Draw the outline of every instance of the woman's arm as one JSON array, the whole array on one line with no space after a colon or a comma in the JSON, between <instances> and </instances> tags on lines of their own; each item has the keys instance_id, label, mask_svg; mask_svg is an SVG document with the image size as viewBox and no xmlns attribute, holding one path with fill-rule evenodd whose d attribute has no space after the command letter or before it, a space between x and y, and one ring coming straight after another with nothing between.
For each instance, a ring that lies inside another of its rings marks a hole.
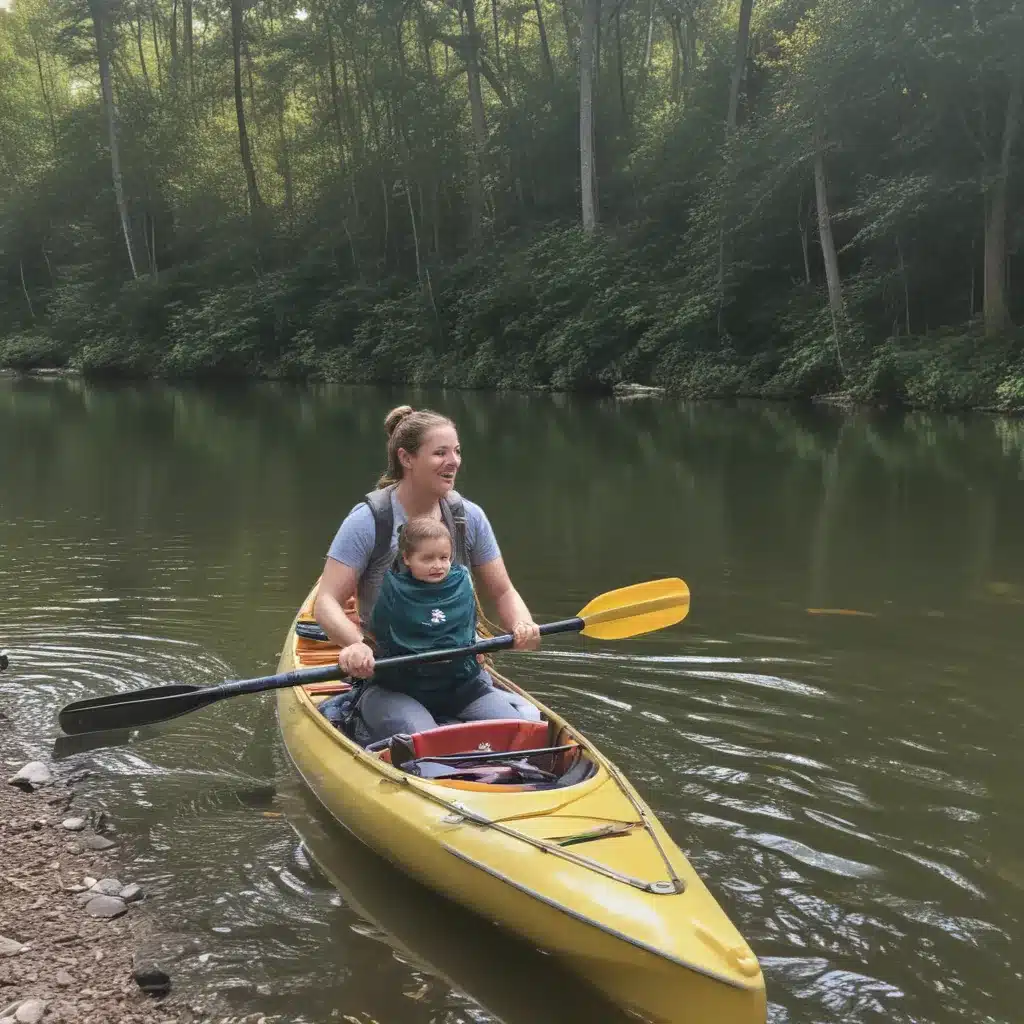
<instances>
[{"instance_id":1,"label":"woman's arm","mask_svg":"<svg viewBox=\"0 0 1024 1024\"><path fill-rule=\"evenodd\" d=\"M321 627L341 649L339 653L339 664L345 672L359 678L367 678L373 673L374 661L372 650L363 642L362 630L345 614L344 607L357 591L358 575L355 569L332 558L327 558L314 607L314 616Z\"/></svg>"},{"instance_id":2,"label":"woman's arm","mask_svg":"<svg viewBox=\"0 0 1024 1024\"><path fill-rule=\"evenodd\" d=\"M493 602L499 623L516 637L515 649L537 649L540 645L539 627L534 623L529 609L512 583L501 556L473 569L479 589Z\"/></svg>"}]
</instances>

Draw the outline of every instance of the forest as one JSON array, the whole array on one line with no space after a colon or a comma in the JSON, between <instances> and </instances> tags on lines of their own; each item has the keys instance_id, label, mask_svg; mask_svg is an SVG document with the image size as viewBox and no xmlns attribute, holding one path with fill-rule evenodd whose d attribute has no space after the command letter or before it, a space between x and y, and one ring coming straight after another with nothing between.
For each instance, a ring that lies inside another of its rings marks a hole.
<instances>
[{"instance_id":1,"label":"forest","mask_svg":"<svg viewBox=\"0 0 1024 1024\"><path fill-rule=\"evenodd\" d=\"M1007 0L0 0L0 366L60 368L109 377L310 379L473 388L607 390L622 382L660 385L688 397L808 398L940 408L1021 409L1024 403L1024 207L1024 4Z\"/></svg>"}]
</instances>

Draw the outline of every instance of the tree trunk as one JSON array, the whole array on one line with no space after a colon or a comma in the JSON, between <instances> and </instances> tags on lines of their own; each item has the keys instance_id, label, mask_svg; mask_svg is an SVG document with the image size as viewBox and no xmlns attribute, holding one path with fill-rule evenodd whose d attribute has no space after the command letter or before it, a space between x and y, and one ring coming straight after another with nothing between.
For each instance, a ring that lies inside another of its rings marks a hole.
<instances>
[{"instance_id":1,"label":"tree trunk","mask_svg":"<svg viewBox=\"0 0 1024 1024\"><path fill-rule=\"evenodd\" d=\"M19 258L19 266L21 285L27 304L32 321L35 322L35 315L34 310L28 289L26 283L24 271L23 260Z\"/></svg>"},{"instance_id":2,"label":"tree trunk","mask_svg":"<svg viewBox=\"0 0 1024 1024\"><path fill-rule=\"evenodd\" d=\"M570 19L567 0L560 0L561 5L561 9L566 41L566 49L571 60L572 52L572 48L573 34Z\"/></svg>"},{"instance_id":3,"label":"tree trunk","mask_svg":"<svg viewBox=\"0 0 1024 1024\"><path fill-rule=\"evenodd\" d=\"M234 74L234 94L241 160L246 178L249 210L252 214L262 207L262 200L259 192L251 154L245 116L242 86L241 54L243 27L241 0L231 0L231 22Z\"/></svg>"},{"instance_id":4,"label":"tree trunk","mask_svg":"<svg viewBox=\"0 0 1024 1024\"><path fill-rule=\"evenodd\" d=\"M545 26L541 9L540 0L534 0L534 5L537 18L542 55L543 60L547 73L552 85L555 83L555 74Z\"/></svg>"},{"instance_id":5,"label":"tree trunk","mask_svg":"<svg viewBox=\"0 0 1024 1024\"><path fill-rule=\"evenodd\" d=\"M400 7L396 29L396 54L399 66L400 76L404 79L407 75L407 65L404 46L404 14ZM404 99L404 93L400 99Z\"/></svg>"},{"instance_id":6,"label":"tree trunk","mask_svg":"<svg viewBox=\"0 0 1024 1024\"><path fill-rule=\"evenodd\" d=\"M582 28L580 47L580 113L579 118L582 216L583 229L588 233L594 232L598 220L596 202L594 136L594 68L596 34L599 20L600 0L584 0Z\"/></svg>"},{"instance_id":7,"label":"tree trunk","mask_svg":"<svg viewBox=\"0 0 1024 1024\"><path fill-rule=\"evenodd\" d=\"M171 72L172 81L176 78L176 67L178 55L177 28L178 0L172 0L172 8L169 39L170 48Z\"/></svg>"},{"instance_id":8,"label":"tree trunk","mask_svg":"<svg viewBox=\"0 0 1024 1024\"><path fill-rule=\"evenodd\" d=\"M385 267L387 264L388 248L390 229L390 219L389 190L385 180L381 177L381 184L384 202L384 233L383 242Z\"/></svg>"},{"instance_id":9,"label":"tree trunk","mask_svg":"<svg viewBox=\"0 0 1024 1024\"><path fill-rule=\"evenodd\" d=\"M357 103L353 105L352 94L353 90L349 80L348 61L344 45L341 50L342 72L342 82L344 89L344 96L345 108L351 139L352 149L357 161L362 149L362 135L361 131L362 119L362 109L358 105L359 99L357 94ZM346 42L343 36L342 43ZM358 91L358 79L356 85Z\"/></svg>"},{"instance_id":10,"label":"tree trunk","mask_svg":"<svg viewBox=\"0 0 1024 1024\"><path fill-rule=\"evenodd\" d=\"M148 75L143 46L143 33L142 10L140 5L136 12L136 31L137 47L140 60L140 66L146 88L148 93L152 94L151 84Z\"/></svg>"},{"instance_id":11,"label":"tree trunk","mask_svg":"<svg viewBox=\"0 0 1024 1024\"><path fill-rule=\"evenodd\" d=\"M619 8L617 8L615 14L616 44L616 53L618 77L618 85L622 117L628 134L629 128L629 115L627 101L625 81L625 74L620 15Z\"/></svg>"},{"instance_id":12,"label":"tree trunk","mask_svg":"<svg viewBox=\"0 0 1024 1024\"><path fill-rule=\"evenodd\" d=\"M672 42L672 56L670 76L670 94L673 105L678 104L681 95L682 67L685 51L682 39L681 21L678 15L673 15L670 19L670 27Z\"/></svg>"},{"instance_id":13,"label":"tree trunk","mask_svg":"<svg viewBox=\"0 0 1024 1024\"><path fill-rule=\"evenodd\" d=\"M740 17L737 38L735 59L731 83L726 125L728 134L734 132L737 126L740 92L744 76L749 45L749 34L752 12L753 0L741 0Z\"/></svg>"},{"instance_id":14,"label":"tree trunk","mask_svg":"<svg viewBox=\"0 0 1024 1024\"><path fill-rule=\"evenodd\" d=\"M425 16L422 5L417 5L418 26L420 31L421 43L423 50L425 66L428 78L433 82L434 76L433 61L431 51L431 37L427 27Z\"/></svg>"},{"instance_id":15,"label":"tree trunk","mask_svg":"<svg viewBox=\"0 0 1024 1024\"><path fill-rule=\"evenodd\" d=\"M986 333L991 336L1001 334L1011 326L1008 306L1006 301L1007 251L1006 226L1008 207L1008 190L1013 148L1020 124L1020 118L1024 73L1018 72L1013 83L1007 104L1000 162L993 179L988 185L985 206L984 273L984 317Z\"/></svg>"},{"instance_id":16,"label":"tree trunk","mask_svg":"<svg viewBox=\"0 0 1024 1024\"><path fill-rule=\"evenodd\" d=\"M909 287L909 282L901 243L897 233L895 240L898 260L898 264L904 295L904 303L905 325L908 338L912 335Z\"/></svg>"},{"instance_id":17,"label":"tree trunk","mask_svg":"<svg viewBox=\"0 0 1024 1024\"><path fill-rule=\"evenodd\" d=\"M434 252L435 258L440 258L441 251L440 232L440 183L435 179L432 197L432 210L431 214Z\"/></svg>"},{"instance_id":18,"label":"tree trunk","mask_svg":"<svg viewBox=\"0 0 1024 1024\"><path fill-rule=\"evenodd\" d=\"M155 2L151 4L150 10L153 42L158 84L158 89L162 90L163 86L162 69L160 55L159 38L158 17Z\"/></svg>"},{"instance_id":19,"label":"tree trunk","mask_svg":"<svg viewBox=\"0 0 1024 1024\"><path fill-rule=\"evenodd\" d=\"M336 60L330 16L330 10L325 10L324 15L324 24L328 49L330 90L331 94L333 119L337 135L337 141L340 153L344 153L344 133L342 125L342 117L337 75Z\"/></svg>"},{"instance_id":20,"label":"tree trunk","mask_svg":"<svg viewBox=\"0 0 1024 1024\"><path fill-rule=\"evenodd\" d=\"M58 146L58 137L53 109L50 97L46 87L40 51L36 37L33 31L32 38L41 91L49 122L54 153L56 154Z\"/></svg>"},{"instance_id":21,"label":"tree trunk","mask_svg":"<svg viewBox=\"0 0 1024 1024\"><path fill-rule=\"evenodd\" d=\"M809 207L805 209L803 193L801 193L798 203L797 220L800 238L806 284L811 285L812 277L809 256L808 227L807 217L809 213Z\"/></svg>"},{"instance_id":22,"label":"tree trunk","mask_svg":"<svg viewBox=\"0 0 1024 1024\"><path fill-rule=\"evenodd\" d=\"M723 177L723 197L720 201L719 218L719 251L717 289L719 307L718 320L721 333L725 302L725 285L726 265L729 259L726 242L726 202L728 198L733 160L732 144L737 128L740 91L743 80L749 42L749 32L753 0L741 0L735 59L731 82L725 134L725 165Z\"/></svg>"},{"instance_id":23,"label":"tree trunk","mask_svg":"<svg viewBox=\"0 0 1024 1024\"><path fill-rule=\"evenodd\" d=\"M641 69L639 90L641 97L646 96L646 89L649 76L652 56L654 28L655 0L649 0L649 4L644 52Z\"/></svg>"},{"instance_id":24,"label":"tree trunk","mask_svg":"<svg viewBox=\"0 0 1024 1024\"><path fill-rule=\"evenodd\" d=\"M188 79L188 91L190 96L194 94L193 32L193 5L192 0L183 0L183 41Z\"/></svg>"},{"instance_id":25,"label":"tree trunk","mask_svg":"<svg viewBox=\"0 0 1024 1024\"><path fill-rule=\"evenodd\" d=\"M814 167L815 189L819 234L825 268L835 343L840 370L844 373L841 352L841 328L844 321L844 310L841 281L828 204L827 183L823 134L819 127L815 133L815 148Z\"/></svg>"},{"instance_id":26,"label":"tree trunk","mask_svg":"<svg viewBox=\"0 0 1024 1024\"><path fill-rule=\"evenodd\" d=\"M493 28L495 44L495 64L499 71L501 70L500 37L498 17L497 0L491 0L491 5Z\"/></svg>"},{"instance_id":27,"label":"tree trunk","mask_svg":"<svg viewBox=\"0 0 1024 1024\"><path fill-rule=\"evenodd\" d=\"M463 0L463 8L466 18L464 41L466 45L465 55L473 132L473 146L471 156L470 178L471 232L474 243L478 242L482 234L484 209L484 199L482 161L487 139L487 132L480 80L479 57L479 41L475 19L475 0Z\"/></svg>"},{"instance_id":28,"label":"tree trunk","mask_svg":"<svg viewBox=\"0 0 1024 1024\"><path fill-rule=\"evenodd\" d=\"M247 39L243 34L242 43L242 53L245 59L246 77L249 93L250 117L253 124L254 130L258 133L260 129L256 98L253 68L253 64Z\"/></svg>"},{"instance_id":29,"label":"tree trunk","mask_svg":"<svg viewBox=\"0 0 1024 1024\"><path fill-rule=\"evenodd\" d=\"M280 167L285 189L285 208L289 229L294 228L294 189L289 147L285 124L285 97L283 91L279 97L278 110L278 129L280 152Z\"/></svg>"},{"instance_id":30,"label":"tree trunk","mask_svg":"<svg viewBox=\"0 0 1024 1024\"><path fill-rule=\"evenodd\" d=\"M417 280L421 288L423 287L423 277L420 252L419 234L407 176L404 180L404 186L413 237Z\"/></svg>"},{"instance_id":31,"label":"tree trunk","mask_svg":"<svg viewBox=\"0 0 1024 1024\"><path fill-rule=\"evenodd\" d=\"M696 71L697 61L697 41L698 35L696 18L691 13L686 15L682 23L685 29L685 35L681 34L681 41L685 43L684 56L684 86L688 88L691 77Z\"/></svg>"},{"instance_id":32,"label":"tree trunk","mask_svg":"<svg viewBox=\"0 0 1024 1024\"><path fill-rule=\"evenodd\" d=\"M105 34L102 0L90 0L90 11L92 15L103 101L107 121L113 188L129 262L133 278L137 279L138 275L132 245L127 208L123 187L117 127L117 114L113 97L110 66Z\"/></svg>"}]
</instances>

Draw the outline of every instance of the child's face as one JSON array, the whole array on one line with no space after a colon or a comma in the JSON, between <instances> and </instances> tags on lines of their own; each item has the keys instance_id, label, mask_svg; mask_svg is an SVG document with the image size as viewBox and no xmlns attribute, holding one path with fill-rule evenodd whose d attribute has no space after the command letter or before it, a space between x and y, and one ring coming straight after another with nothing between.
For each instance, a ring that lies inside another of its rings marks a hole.
<instances>
[{"instance_id":1,"label":"child's face","mask_svg":"<svg viewBox=\"0 0 1024 1024\"><path fill-rule=\"evenodd\" d=\"M446 538L438 538L422 542L416 549L404 556L405 563L414 577L420 581L438 583L445 579L451 567L451 541Z\"/></svg>"}]
</instances>

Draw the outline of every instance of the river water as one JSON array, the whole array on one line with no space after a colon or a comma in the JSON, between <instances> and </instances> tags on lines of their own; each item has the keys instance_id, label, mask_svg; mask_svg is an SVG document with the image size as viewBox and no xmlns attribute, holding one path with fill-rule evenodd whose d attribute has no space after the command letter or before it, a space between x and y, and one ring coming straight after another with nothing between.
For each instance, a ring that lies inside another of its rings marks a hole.
<instances>
[{"instance_id":1,"label":"river water","mask_svg":"<svg viewBox=\"0 0 1024 1024\"><path fill-rule=\"evenodd\" d=\"M133 386L0 377L0 646L9 648L12 667L0 676L0 710L16 724L20 749L3 753L7 763L51 753L60 706L86 696L172 682L209 683L272 671L290 618L318 573L337 523L382 469L384 412L399 400L430 405L457 418L466 456L459 489L487 508L514 579L540 622L570 616L598 592L661 575L682 575L693 594L690 618L668 631L614 644L557 637L540 654L502 655L503 668L582 728L633 779L763 962L773 1022L1007 1022L1024 1020L1024 646L1024 424L1004 419L797 409L772 404L711 405L452 392L414 393L341 388ZM293 779L279 745L270 697L229 700L125 745L69 755L68 766L93 768L85 800L112 813L131 877L144 885L157 922L148 946L196 1003L283 1023L454 1024L616 1021L618 1016L548 959L408 881L322 818Z\"/></svg>"}]
</instances>

